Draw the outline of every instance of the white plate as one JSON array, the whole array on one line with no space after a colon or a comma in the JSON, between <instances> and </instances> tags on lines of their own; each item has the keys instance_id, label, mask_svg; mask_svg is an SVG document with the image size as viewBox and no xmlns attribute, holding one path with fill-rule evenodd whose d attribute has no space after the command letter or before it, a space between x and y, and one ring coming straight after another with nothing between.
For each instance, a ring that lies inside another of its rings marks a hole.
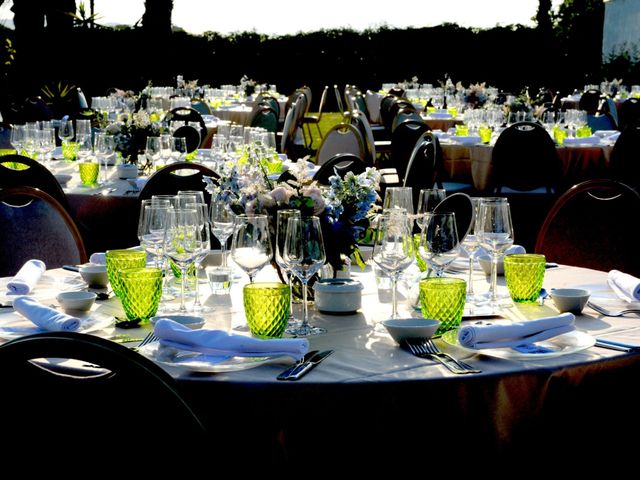
<instances>
[{"instance_id":1,"label":"white plate","mask_svg":"<svg viewBox=\"0 0 640 480\"><path fill-rule=\"evenodd\" d=\"M176 368L181 368L196 372L209 373L225 372L245 370L257 367L272 362L276 362L289 357L231 357L217 361L202 360L196 352L181 350L169 347L161 347L159 342L150 342L139 349L138 352L155 362L161 365Z\"/></svg>"},{"instance_id":2,"label":"white plate","mask_svg":"<svg viewBox=\"0 0 640 480\"><path fill-rule=\"evenodd\" d=\"M558 357L575 353L591 347L595 344L595 338L583 332L577 331L569 332L547 340L535 343L535 345L547 348L553 351L542 353L523 353L510 348L476 349L471 349L461 346L458 342L458 330L450 330L442 335L441 339L447 344L463 351L469 354L480 354L513 360L539 360Z\"/></svg>"},{"instance_id":3,"label":"white plate","mask_svg":"<svg viewBox=\"0 0 640 480\"><path fill-rule=\"evenodd\" d=\"M18 338L22 336L40 333L47 331L32 324L25 318L14 312L15 314L14 320L9 322L0 327L0 338L9 339ZM82 327L77 331L80 333L88 333L106 329L114 324L114 317L96 312L89 312L83 315L75 315L79 318L83 320ZM3 320L7 318L3 316Z\"/></svg>"}]
</instances>

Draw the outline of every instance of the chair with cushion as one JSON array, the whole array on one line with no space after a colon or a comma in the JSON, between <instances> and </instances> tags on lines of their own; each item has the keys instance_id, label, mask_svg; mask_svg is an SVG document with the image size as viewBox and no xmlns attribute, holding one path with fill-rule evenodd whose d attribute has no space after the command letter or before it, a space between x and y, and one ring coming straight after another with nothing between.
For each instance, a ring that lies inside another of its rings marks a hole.
<instances>
[{"instance_id":1,"label":"chair with cushion","mask_svg":"<svg viewBox=\"0 0 640 480\"><path fill-rule=\"evenodd\" d=\"M154 195L174 195L183 190L192 190L203 191L206 203L210 203L210 194L206 191L203 176L207 176L215 178L219 177L217 173L205 166L197 163L185 162L178 162L162 168L151 175L143 187L139 195L139 199L142 200L150 198Z\"/></svg>"},{"instance_id":2,"label":"chair with cushion","mask_svg":"<svg viewBox=\"0 0 640 480\"><path fill-rule=\"evenodd\" d=\"M346 123L341 123L333 126L326 134L316 153L316 159L315 163L320 166L336 155L346 153L350 153L364 160L365 158L365 145L363 137L357 128L353 125Z\"/></svg>"},{"instance_id":3,"label":"chair with cushion","mask_svg":"<svg viewBox=\"0 0 640 480\"><path fill-rule=\"evenodd\" d=\"M191 108L192 108L197 111L202 115L211 115L211 109L209 106L206 102L199 100L201 101L192 101L191 104Z\"/></svg>"},{"instance_id":4,"label":"chair with cushion","mask_svg":"<svg viewBox=\"0 0 640 480\"><path fill-rule=\"evenodd\" d=\"M264 93L260 93L256 99L256 104L265 103L273 109L276 113L276 116L279 120L280 116L280 105L277 99L271 95Z\"/></svg>"},{"instance_id":5,"label":"chair with cushion","mask_svg":"<svg viewBox=\"0 0 640 480\"><path fill-rule=\"evenodd\" d=\"M122 461L131 455L152 448L154 454L189 455L206 450L207 436L203 424L179 391L177 383L167 372L147 358L122 345L93 335L74 332L49 332L20 337L0 346L0 376L3 387L10 394L1 396L0 403L3 412L12 412L3 421L3 432L13 440L5 444L4 452L22 454L27 450L50 469L59 473L72 471L64 459L105 454L113 457L102 467L122 471ZM180 466L191 470L187 462ZM158 465L164 465L158 456ZM50 363L44 359L56 359Z\"/></svg>"},{"instance_id":6,"label":"chair with cushion","mask_svg":"<svg viewBox=\"0 0 640 480\"><path fill-rule=\"evenodd\" d=\"M632 97L627 99L620 105L619 118L619 126L622 131L629 126L640 126L640 98Z\"/></svg>"},{"instance_id":7,"label":"chair with cushion","mask_svg":"<svg viewBox=\"0 0 640 480\"><path fill-rule=\"evenodd\" d=\"M18 187L0 188L0 249L3 253L0 263L0 276L14 275L27 260L34 258L42 259L49 268L58 268L65 264L78 264L87 262L87 255L83 240L76 224L69 214L57 200L45 192L33 187L24 186Z\"/></svg>"},{"instance_id":8,"label":"chair with cushion","mask_svg":"<svg viewBox=\"0 0 640 480\"><path fill-rule=\"evenodd\" d=\"M312 179L323 185L328 185L330 176L339 175L342 179L348 171L352 172L357 175L366 171L367 166L361 158L351 153L342 153L336 155L323 163Z\"/></svg>"},{"instance_id":9,"label":"chair with cushion","mask_svg":"<svg viewBox=\"0 0 640 480\"><path fill-rule=\"evenodd\" d=\"M301 125L304 133L304 129L305 125L307 126L309 138L309 145L313 144L313 139L310 125L316 125L316 126L320 140L322 139L322 133L319 126L322 116L323 111L326 103L328 90L328 86L325 86L321 96L317 115L311 115L305 114L301 119Z\"/></svg>"},{"instance_id":10,"label":"chair with cushion","mask_svg":"<svg viewBox=\"0 0 640 480\"><path fill-rule=\"evenodd\" d=\"M276 133L278 128L278 119L276 111L271 106L266 103L261 103L255 108L250 121L250 127L260 127L270 132Z\"/></svg>"},{"instance_id":11,"label":"chair with cushion","mask_svg":"<svg viewBox=\"0 0 640 480\"><path fill-rule=\"evenodd\" d=\"M45 167L40 163L28 157L15 154L0 157L0 188L27 186L37 188L47 193L58 201L67 212L71 212L66 195L54 175Z\"/></svg>"},{"instance_id":12,"label":"chair with cushion","mask_svg":"<svg viewBox=\"0 0 640 480\"><path fill-rule=\"evenodd\" d=\"M634 220L640 217L640 194L627 185L616 181L600 179L587 181L574 186L559 197L549 212L537 236L535 251L544 254L548 261L562 263L605 271L617 269L640 277L640 259L637 248L637 227Z\"/></svg>"},{"instance_id":13,"label":"chair with cushion","mask_svg":"<svg viewBox=\"0 0 640 480\"><path fill-rule=\"evenodd\" d=\"M185 126L189 124L189 122L194 122L198 123L200 130L200 138L205 139L207 135L206 125L202 116L198 111L190 107L177 107L167 112L163 120L168 123L175 121L180 121L185 122Z\"/></svg>"},{"instance_id":14,"label":"chair with cushion","mask_svg":"<svg viewBox=\"0 0 640 480\"><path fill-rule=\"evenodd\" d=\"M579 110L587 111L588 114L594 115L599 111L600 105L602 95L600 91L596 89L588 89L582 93L578 106Z\"/></svg>"},{"instance_id":15,"label":"chair with cushion","mask_svg":"<svg viewBox=\"0 0 640 480\"><path fill-rule=\"evenodd\" d=\"M612 178L622 182L640 191L640 125L627 127L620 135L613 147L610 159L610 169Z\"/></svg>"},{"instance_id":16,"label":"chair with cushion","mask_svg":"<svg viewBox=\"0 0 640 480\"><path fill-rule=\"evenodd\" d=\"M391 144L391 153L390 157L392 166L396 169L402 183L404 182L409 161L415 145L423 133L430 129L423 121L405 121L396 127L392 135Z\"/></svg>"}]
</instances>

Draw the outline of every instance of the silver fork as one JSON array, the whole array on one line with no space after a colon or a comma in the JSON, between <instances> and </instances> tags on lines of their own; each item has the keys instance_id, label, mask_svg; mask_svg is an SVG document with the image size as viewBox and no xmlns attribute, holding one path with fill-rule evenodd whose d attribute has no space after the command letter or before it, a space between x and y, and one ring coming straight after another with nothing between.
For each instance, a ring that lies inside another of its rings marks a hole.
<instances>
[{"instance_id":1,"label":"silver fork","mask_svg":"<svg viewBox=\"0 0 640 480\"><path fill-rule=\"evenodd\" d=\"M145 345L152 342L157 341L159 340L157 336L155 335L153 331L150 331L146 336L140 343L137 347L134 347L134 351L135 349L136 351Z\"/></svg>"},{"instance_id":2,"label":"silver fork","mask_svg":"<svg viewBox=\"0 0 640 480\"><path fill-rule=\"evenodd\" d=\"M449 359L453 362L457 364L460 368L470 373L481 373L481 371L462 361L455 358L449 354L441 351L432 339L427 339L424 343L424 348L431 354L437 356L441 356Z\"/></svg>"},{"instance_id":3,"label":"silver fork","mask_svg":"<svg viewBox=\"0 0 640 480\"><path fill-rule=\"evenodd\" d=\"M609 310L601 306L588 301L587 304L592 309L605 316L609 316L616 317L621 316L625 314L632 313L640 314L640 308L634 308L618 310Z\"/></svg>"},{"instance_id":4,"label":"silver fork","mask_svg":"<svg viewBox=\"0 0 640 480\"><path fill-rule=\"evenodd\" d=\"M421 340L415 343L409 340L405 340L404 343L412 354L420 358L427 358L436 361L443 365L453 373L456 374L461 374L472 373L458 367L457 364L443 357L436 355L431 354L427 352L423 345Z\"/></svg>"}]
</instances>

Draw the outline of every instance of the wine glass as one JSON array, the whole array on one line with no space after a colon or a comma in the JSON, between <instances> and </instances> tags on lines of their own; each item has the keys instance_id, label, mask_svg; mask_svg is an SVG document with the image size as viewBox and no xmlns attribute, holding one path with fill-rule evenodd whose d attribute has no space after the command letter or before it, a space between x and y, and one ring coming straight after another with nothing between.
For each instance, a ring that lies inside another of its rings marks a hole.
<instances>
[{"instance_id":1,"label":"wine glass","mask_svg":"<svg viewBox=\"0 0 640 480\"><path fill-rule=\"evenodd\" d=\"M74 138L74 133L73 120L61 120L59 124L58 132L58 136L60 139L62 145L65 145Z\"/></svg>"},{"instance_id":2,"label":"wine glass","mask_svg":"<svg viewBox=\"0 0 640 480\"><path fill-rule=\"evenodd\" d=\"M78 158L78 162L88 161L89 157L93 154L92 138L90 133L86 134L82 134L78 133L76 137L76 141L78 145L77 154Z\"/></svg>"},{"instance_id":3,"label":"wine glass","mask_svg":"<svg viewBox=\"0 0 640 480\"><path fill-rule=\"evenodd\" d=\"M308 217L291 216L288 220L282 259L294 275L301 281L303 289L303 314L302 323L286 331L290 334L296 336L307 336L324 333L326 329L309 325L308 319L307 286L309 279L320 270L326 260L322 231L319 218L314 216Z\"/></svg>"},{"instance_id":4,"label":"wine glass","mask_svg":"<svg viewBox=\"0 0 640 480\"><path fill-rule=\"evenodd\" d=\"M414 211L413 206L412 187L388 187L385 191L385 195L383 203L383 213L391 209L404 209L408 215L412 216Z\"/></svg>"},{"instance_id":5,"label":"wine glass","mask_svg":"<svg viewBox=\"0 0 640 480\"><path fill-rule=\"evenodd\" d=\"M221 247L221 266L225 269L227 266L227 261L226 248L228 239L232 234L234 230L234 216L230 207L225 203L212 201L210 209L210 219L211 231L218 240Z\"/></svg>"},{"instance_id":6,"label":"wine glass","mask_svg":"<svg viewBox=\"0 0 640 480\"><path fill-rule=\"evenodd\" d=\"M185 137L172 137L170 141L171 143L171 149L170 153L171 163L174 163L184 161L187 154L187 148L186 141Z\"/></svg>"},{"instance_id":7,"label":"wine glass","mask_svg":"<svg viewBox=\"0 0 640 480\"><path fill-rule=\"evenodd\" d=\"M421 189L419 193L417 209L417 223L422 231L424 228L424 215L433 211L438 204L446 198L446 190L439 188L429 188L427 189Z\"/></svg>"},{"instance_id":8,"label":"wine glass","mask_svg":"<svg viewBox=\"0 0 640 480\"><path fill-rule=\"evenodd\" d=\"M99 132L96 136L95 152L101 167L102 175L101 183L105 186L108 182L107 167L109 160L115 153L115 140L113 136L103 132Z\"/></svg>"},{"instance_id":9,"label":"wine glass","mask_svg":"<svg viewBox=\"0 0 640 480\"><path fill-rule=\"evenodd\" d=\"M163 253L162 249L164 244L164 236L168 221L170 220L169 213L171 208L168 202L161 204L154 204L149 200L143 200L143 205L139 222L139 234L140 244L147 252L153 256L156 268L162 268L163 259L162 257Z\"/></svg>"},{"instance_id":10,"label":"wine glass","mask_svg":"<svg viewBox=\"0 0 640 480\"><path fill-rule=\"evenodd\" d=\"M293 273L289 268L288 264L284 260L283 255L289 218L301 218L301 214L300 210L294 209L284 209L282 210L278 210L276 220L276 234L275 257L277 265L286 272L287 280L291 293L292 291L292 283ZM293 311L293 295L290 295L290 311L289 324L288 328L295 328L296 319L294 318Z\"/></svg>"},{"instance_id":11,"label":"wine glass","mask_svg":"<svg viewBox=\"0 0 640 480\"><path fill-rule=\"evenodd\" d=\"M234 217L234 230L233 234L231 255L235 263L241 267L249 276L250 283L254 282L255 275L267 264L270 262L272 255L272 247L269 232L269 224L267 215L256 215L250 216L243 214Z\"/></svg>"},{"instance_id":12,"label":"wine glass","mask_svg":"<svg viewBox=\"0 0 640 480\"><path fill-rule=\"evenodd\" d=\"M146 140L145 154L147 165L150 169L155 170L156 166L161 158L161 145L159 136L148 136Z\"/></svg>"},{"instance_id":13,"label":"wine glass","mask_svg":"<svg viewBox=\"0 0 640 480\"><path fill-rule=\"evenodd\" d=\"M378 217L372 256L374 261L392 280L392 311L391 318L397 318L397 284L400 274L413 262L415 254L415 246L413 239L411 221L404 210L393 209L383 213Z\"/></svg>"},{"instance_id":14,"label":"wine glass","mask_svg":"<svg viewBox=\"0 0 640 480\"><path fill-rule=\"evenodd\" d=\"M476 221L480 203L483 199L483 197L470 197L473 205L473 212L469 229L467 234L464 238L461 245L465 252L467 253L469 261L469 274L467 284L467 303L470 305L474 305L475 301L475 295L473 283L473 271L475 256L480 246L479 240L476 234Z\"/></svg>"},{"instance_id":15,"label":"wine glass","mask_svg":"<svg viewBox=\"0 0 640 480\"><path fill-rule=\"evenodd\" d=\"M197 210L198 218L199 233L201 238L201 249L194 258L195 272L195 291L193 309L194 312L208 312L212 309L203 305L200 300L199 289L199 272L203 269L202 265L202 261L206 258L210 251L210 225L207 205L203 202L198 202L196 203L190 203L186 204L186 208L190 209L193 208Z\"/></svg>"},{"instance_id":16,"label":"wine glass","mask_svg":"<svg viewBox=\"0 0 640 480\"><path fill-rule=\"evenodd\" d=\"M16 154L21 155L25 145L26 129L24 125L13 125L11 129L11 135L10 140L11 144L16 151Z\"/></svg>"},{"instance_id":17,"label":"wine glass","mask_svg":"<svg viewBox=\"0 0 640 480\"><path fill-rule=\"evenodd\" d=\"M460 250L460 246L455 216L454 212L446 212L436 213L432 212L425 214L424 222L424 228L421 234L418 253L434 271L437 277L442 277L445 268L455 260L458 255Z\"/></svg>"},{"instance_id":18,"label":"wine glass","mask_svg":"<svg viewBox=\"0 0 640 480\"><path fill-rule=\"evenodd\" d=\"M196 257L202 249L202 240L197 209L174 209L168 211L169 219L165 230L164 241L164 253L171 260L177 264L181 272L181 298L179 311L183 313L187 312L185 304L185 296L188 265L194 261Z\"/></svg>"},{"instance_id":19,"label":"wine glass","mask_svg":"<svg viewBox=\"0 0 640 480\"><path fill-rule=\"evenodd\" d=\"M499 197L488 197L483 199L480 203L476 221L476 225L475 232L479 240L480 245L490 252L492 261L491 270L490 305L493 307L499 307L499 299L497 293L497 267L499 258L513 243L513 228L512 224L509 204L505 198Z\"/></svg>"}]
</instances>

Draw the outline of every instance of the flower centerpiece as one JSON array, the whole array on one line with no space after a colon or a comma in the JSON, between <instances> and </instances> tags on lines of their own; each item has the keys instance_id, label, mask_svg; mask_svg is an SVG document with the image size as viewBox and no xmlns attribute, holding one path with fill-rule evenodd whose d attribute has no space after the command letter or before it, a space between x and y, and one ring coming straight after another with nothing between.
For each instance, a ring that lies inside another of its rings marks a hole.
<instances>
[{"instance_id":1,"label":"flower centerpiece","mask_svg":"<svg viewBox=\"0 0 640 480\"><path fill-rule=\"evenodd\" d=\"M456 89L459 91L463 91L464 93L463 97L466 104L473 108L480 108L484 106L488 99L488 96L486 90L486 84L485 82L473 84L470 84L468 88L463 88L461 82L458 82Z\"/></svg>"},{"instance_id":2,"label":"flower centerpiece","mask_svg":"<svg viewBox=\"0 0 640 480\"><path fill-rule=\"evenodd\" d=\"M138 154L144 154L146 146L146 140L148 136L158 136L162 133L160 123L151 121L149 115L145 110L141 109L129 116L124 116L120 121L109 124L105 128L106 132L114 135L115 149L121 156L124 163L138 164Z\"/></svg>"},{"instance_id":3,"label":"flower centerpiece","mask_svg":"<svg viewBox=\"0 0 640 480\"><path fill-rule=\"evenodd\" d=\"M314 215L319 217L322 225L327 261L336 273L350 263L351 258L364 269L364 265L358 244L365 238L377 206L380 173L373 167L358 175L349 172L342 178L336 175L332 176L328 187L319 185L312 180L306 157L297 161L288 171L288 181L270 181L259 153L253 150L238 163L225 165L219 178L205 178L207 189L212 196L212 201L228 203L235 214L246 214L265 213L275 220L277 209L299 209L303 215Z\"/></svg>"}]
</instances>

